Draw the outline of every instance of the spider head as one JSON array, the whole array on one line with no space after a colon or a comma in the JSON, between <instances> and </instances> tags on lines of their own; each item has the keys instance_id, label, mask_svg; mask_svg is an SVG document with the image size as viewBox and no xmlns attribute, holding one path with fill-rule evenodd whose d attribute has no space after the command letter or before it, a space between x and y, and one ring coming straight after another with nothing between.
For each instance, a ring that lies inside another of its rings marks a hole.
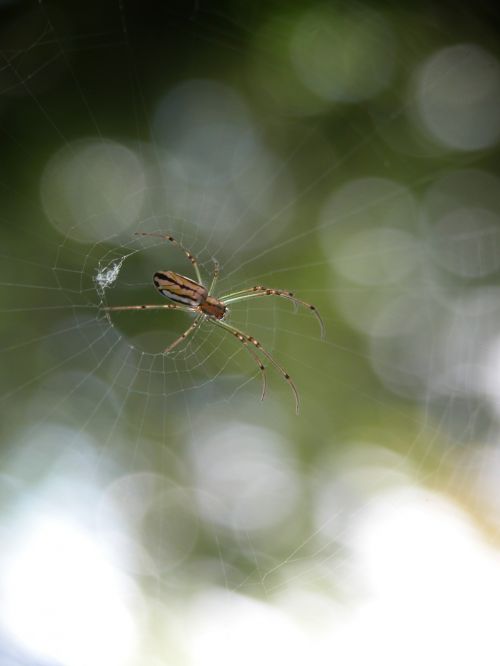
<instances>
[{"instance_id":1,"label":"spider head","mask_svg":"<svg viewBox=\"0 0 500 666\"><path fill-rule=\"evenodd\" d=\"M200 310L205 314L220 320L226 315L227 307L221 301L212 296L208 296L205 301L205 302L200 305Z\"/></svg>"}]
</instances>

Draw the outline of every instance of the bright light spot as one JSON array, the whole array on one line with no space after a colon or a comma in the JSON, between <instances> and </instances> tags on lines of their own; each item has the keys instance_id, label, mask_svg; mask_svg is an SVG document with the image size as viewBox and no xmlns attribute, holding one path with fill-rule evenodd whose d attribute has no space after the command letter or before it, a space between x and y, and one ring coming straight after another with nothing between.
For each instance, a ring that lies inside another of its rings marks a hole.
<instances>
[{"instance_id":1,"label":"bright light spot","mask_svg":"<svg viewBox=\"0 0 500 666\"><path fill-rule=\"evenodd\" d=\"M308 645L299 626L285 613L269 604L261 602L223 590L213 590L200 596L193 605L188 616L188 625L190 632L186 646L189 656L189 666L255 666L255 664L286 664L290 666L301 666L306 663L318 663L311 660Z\"/></svg>"},{"instance_id":2,"label":"bright light spot","mask_svg":"<svg viewBox=\"0 0 500 666\"><path fill-rule=\"evenodd\" d=\"M52 473L62 469L64 477L71 469L72 475L72 483L80 482L95 469L96 463L95 454L97 442L88 432L78 431L51 421L38 425L36 436L34 438L31 424L20 430L14 440L11 454L8 463L4 463L4 467L20 478L36 478L44 474L50 469ZM54 386L64 385L68 387L68 382L76 386L83 376L76 372L56 374L52 375L48 388L53 404ZM106 391L107 385L94 377L89 382L88 390L93 392L93 397ZM71 413L70 404L66 403L67 414ZM75 494L75 504L81 504ZM85 395L79 399L85 401ZM101 462L102 470L106 467Z\"/></svg>"},{"instance_id":3,"label":"bright light spot","mask_svg":"<svg viewBox=\"0 0 500 666\"><path fill-rule=\"evenodd\" d=\"M279 219L274 219L271 227L283 230L282 218L287 219L294 207L289 205L294 198L294 189L286 164L257 142L255 159L249 162L246 167L237 171L233 174L233 187L241 199L243 209L248 207L263 216L272 216L276 211L280 211Z\"/></svg>"},{"instance_id":4,"label":"bright light spot","mask_svg":"<svg viewBox=\"0 0 500 666\"><path fill-rule=\"evenodd\" d=\"M454 398L447 407L448 426L452 427L458 440L467 432L469 437L474 436L471 427L472 423L480 427L481 419L473 416L479 406L471 401L464 403L458 400L459 396L473 395L482 398L493 390L492 386L485 388L486 376L482 366L491 366L492 361L487 355L500 330L499 290L491 287L479 287L457 292L451 299L448 284L430 281L426 284L413 286L386 303L379 305L379 313L373 316L372 327L366 330L370 333L370 357L373 368L384 385L398 394L420 398L429 396L429 391L438 396L448 395ZM466 430L467 418L473 419Z\"/></svg>"},{"instance_id":5,"label":"bright light spot","mask_svg":"<svg viewBox=\"0 0 500 666\"><path fill-rule=\"evenodd\" d=\"M202 592L185 607L184 620L178 632L187 666L278 664L301 664L357 666L368 664L391 666L428 664L434 666L445 664L495 666L500 658L497 636L497 619L500 613L500 559L498 553L485 544L466 516L449 501L412 485L375 494L352 514L344 530L344 543L350 554L350 569L343 568L321 548L315 561L299 559L295 564L285 563L283 568L292 574L278 592L268 591L268 602L256 601L227 590L215 589ZM344 603L327 591L330 584L334 589L340 583L347 597ZM329 566L330 581L314 578L315 572L325 573L322 558Z\"/></svg>"},{"instance_id":6,"label":"bright light spot","mask_svg":"<svg viewBox=\"0 0 500 666\"><path fill-rule=\"evenodd\" d=\"M378 337L393 337L401 335L407 335L411 330L413 323L412 317L408 316L417 309L425 306L427 300L423 294L419 294L418 290L413 293L409 293L402 290L396 297L389 300L380 298L373 303L373 309L370 320L365 316L366 324L363 331L371 336Z\"/></svg>"},{"instance_id":7,"label":"bright light spot","mask_svg":"<svg viewBox=\"0 0 500 666\"><path fill-rule=\"evenodd\" d=\"M497 529L500 525L500 448L498 440L492 444L474 447L469 453L467 460L467 467L474 491L474 496L481 504L481 514L488 523ZM496 407L497 415L500 411L500 402L497 395Z\"/></svg>"},{"instance_id":8,"label":"bright light spot","mask_svg":"<svg viewBox=\"0 0 500 666\"><path fill-rule=\"evenodd\" d=\"M232 169L232 173L224 176L231 179L231 187L226 180L213 179L198 183L192 175L191 159L196 169L201 162L184 154L166 156L161 162L162 186L166 210L170 213L189 220L198 227L209 228L212 236L219 235L224 244L241 245L241 236L245 228L255 232L255 221L273 218L273 223L262 227L253 239L246 233L246 242L250 241L249 246L265 244L278 235L282 234L294 210L290 203L294 197L294 187L287 167L254 135L250 132L245 140L241 140L228 157L230 164L238 163L242 153L241 164ZM280 212L279 216L275 216L276 211Z\"/></svg>"},{"instance_id":9,"label":"bright light spot","mask_svg":"<svg viewBox=\"0 0 500 666\"><path fill-rule=\"evenodd\" d=\"M42 514L29 517L24 524L16 526L13 540L2 554L2 575L0 581L0 594L3 599L1 615L3 625L13 638L32 652L70 666L122 666L133 653L136 641L136 631L131 612L131 591L129 581L119 574L106 552L93 538L91 534L66 518L53 514Z\"/></svg>"},{"instance_id":10,"label":"bright light spot","mask_svg":"<svg viewBox=\"0 0 500 666\"><path fill-rule=\"evenodd\" d=\"M372 332L380 314L387 305L391 305L395 295L386 290L359 286L355 286L350 282L345 281L341 283L336 282L335 289L335 306L338 308L339 312L352 328L361 332L364 334Z\"/></svg>"},{"instance_id":11,"label":"bright light spot","mask_svg":"<svg viewBox=\"0 0 500 666\"><path fill-rule=\"evenodd\" d=\"M426 387L426 396L453 396L447 407L449 426L455 430L458 440L463 435L473 437L472 422L479 427L482 420L477 415L478 405L469 399L472 394L482 401L486 392L494 404L498 399L498 380L495 374L498 364L494 350L497 343L500 326L500 289L491 287L480 287L460 292L452 299L446 291L441 295L437 289L425 298L425 293L402 295L395 301L382 310L372 331L371 356L373 365L381 380L394 391L405 393ZM425 344L426 331L432 333L433 345ZM460 397L468 398L466 402L460 401ZM467 427L467 418L473 419Z\"/></svg>"},{"instance_id":12,"label":"bright light spot","mask_svg":"<svg viewBox=\"0 0 500 666\"><path fill-rule=\"evenodd\" d=\"M288 205L294 197L293 183L287 168L265 143L243 97L236 90L218 81L201 79L185 81L173 88L162 98L155 112L154 129L156 141L166 149L159 161L163 204L168 215L180 216L198 227L209 228L212 239L218 236L225 247L240 247L243 233L248 247L264 245L277 236L282 235L293 213L293 207ZM261 226L259 233L253 233L258 224L271 218L274 223Z\"/></svg>"},{"instance_id":13,"label":"bright light spot","mask_svg":"<svg viewBox=\"0 0 500 666\"><path fill-rule=\"evenodd\" d=\"M500 266L500 216L480 208L458 208L446 214L438 223L432 235L432 250L437 261L450 271L463 277L480 278L495 272Z\"/></svg>"},{"instance_id":14,"label":"bright light spot","mask_svg":"<svg viewBox=\"0 0 500 666\"><path fill-rule=\"evenodd\" d=\"M444 173L429 188L424 197L424 218L428 224L428 246L429 254L435 262L450 271L463 277L477 278L489 275L500 268L500 179L487 172L472 169Z\"/></svg>"},{"instance_id":15,"label":"bright light spot","mask_svg":"<svg viewBox=\"0 0 500 666\"><path fill-rule=\"evenodd\" d=\"M233 187L228 187L227 181L215 180L209 177L211 167L206 167L205 172L197 170L201 164L196 158L184 153L182 145L175 148L179 151L174 154L163 155L160 162L161 178L161 195L163 200L160 204L169 216L186 220L200 228L207 229L215 236L219 235L227 241L228 233L240 219L242 214L242 209ZM226 174L226 179L231 176Z\"/></svg>"},{"instance_id":16,"label":"bright light spot","mask_svg":"<svg viewBox=\"0 0 500 666\"><path fill-rule=\"evenodd\" d=\"M500 339L497 335L484 350L481 378L481 387L488 397L490 402L491 407L500 417Z\"/></svg>"},{"instance_id":17,"label":"bright light spot","mask_svg":"<svg viewBox=\"0 0 500 666\"><path fill-rule=\"evenodd\" d=\"M113 141L97 139L76 141L65 146L47 163L41 181L41 196L46 215L58 231L78 241L100 240L128 228L138 220L145 199L146 178L144 166L136 154L130 149Z\"/></svg>"},{"instance_id":18,"label":"bright light spot","mask_svg":"<svg viewBox=\"0 0 500 666\"><path fill-rule=\"evenodd\" d=\"M359 232L348 237L333 250L334 256L334 266L343 276L357 284L370 286L389 284L400 280L413 271L417 263L418 255L418 244L415 239L410 233L397 229L383 227Z\"/></svg>"},{"instance_id":19,"label":"bright light spot","mask_svg":"<svg viewBox=\"0 0 500 666\"><path fill-rule=\"evenodd\" d=\"M208 80L188 80L172 89L161 101L155 113L154 124L155 135L160 144L166 146L179 163L178 175L183 176L190 181L208 184L230 179L233 172L255 157L254 130L246 104L236 91L220 82Z\"/></svg>"},{"instance_id":20,"label":"bright light spot","mask_svg":"<svg viewBox=\"0 0 500 666\"><path fill-rule=\"evenodd\" d=\"M250 77L259 96L259 104L271 104L282 116L319 114L330 106L330 102L319 97L302 83L290 56L290 44L295 28L293 21L283 21L283 16L279 13L270 16L267 20L256 26L252 32L253 46L249 62L251 66L249 73Z\"/></svg>"},{"instance_id":21,"label":"bright light spot","mask_svg":"<svg viewBox=\"0 0 500 666\"><path fill-rule=\"evenodd\" d=\"M435 495L413 487L380 496L366 506L350 532L349 543L366 584L366 599L355 609L345 627L344 638L340 645L332 643L332 649L344 648L350 656L346 664L381 663L390 666L400 664L436 664L451 663L466 666L475 662L487 666L497 664L500 658L496 622L500 612L500 556L485 544L465 516L453 504Z\"/></svg>"},{"instance_id":22,"label":"bright light spot","mask_svg":"<svg viewBox=\"0 0 500 666\"><path fill-rule=\"evenodd\" d=\"M131 563L134 572L151 575L178 565L191 554L198 532L198 519L193 494L186 489L173 483L163 475L143 472L124 476L114 481L106 490L100 509L100 516L104 521L105 530L107 522L113 524L112 516L120 514L120 522L128 523L129 529L117 539L117 545L129 538L128 542L137 555ZM172 469L177 462L172 454L169 461ZM112 542L116 537L116 528L110 534ZM129 534L135 537L135 543L130 540Z\"/></svg>"},{"instance_id":23,"label":"bright light spot","mask_svg":"<svg viewBox=\"0 0 500 666\"><path fill-rule=\"evenodd\" d=\"M343 455L323 455L316 462L317 487L315 491L314 518L316 533L322 540L342 542L345 538L347 527L357 520L359 513L370 499L382 489L408 484L413 472L408 460L385 448L369 442L348 441L343 444L346 450Z\"/></svg>"},{"instance_id":24,"label":"bright light spot","mask_svg":"<svg viewBox=\"0 0 500 666\"><path fill-rule=\"evenodd\" d=\"M365 8L353 9L342 12L335 12L329 7L321 7L306 12L298 22L291 40L290 50L292 61L303 84L320 97L332 101L353 102L370 98L377 94L389 84L393 71L394 57L393 35L388 25L380 15Z\"/></svg>"},{"instance_id":25,"label":"bright light spot","mask_svg":"<svg viewBox=\"0 0 500 666\"><path fill-rule=\"evenodd\" d=\"M370 331L382 307L397 296L397 291L378 288L385 283L398 281L411 273L420 256L419 244L409 231L418 224L418 205L408 189L396 182L385 178L368 177L349 181L334 191L323 207L320 214L320 227L324 250L329 258L336 285L329 292L336 305L350 325L364 332ZM339 274L346 279L345 286L339 283ZM398 255L398 250L402 251L403 261ZM352 284L359 284L361 288L357 289Z\"/></svg>"},{"instance_id":26,"label":"bright light spot","mask_svg":"<svg viewBox=\"0 0 500 666\"><path fill-rule=\"evenodd\" d=\"M354 230L369 228L377 226L406 229L416 223L418 209L414 198L408 189L396 182L388 179L376 177L368 177L349 181L336 190L326 202L321 212L321 228L324 232L324 241L327 245L327 249L333 248L340 232L351 234Z\"/></svg>"},{"instance_id":27,"label":"bright light spot","mask_svg":"<svg viewBox=\"0 0 500 666\"><path fill-rule=\"evenodd\" d=\"M222 426L218 423L213 432L206 431L202 441L198 437L191 448L196 478L196 491L199 497L199 509L207 519L237 530L271 529L291 515L296 508L299 497L299 479L295 470L287 462L288 448L286 443L275 433L267 429L235 423Z\"/></svg>"},{"instance_id":28,"label":"bright light spot","mask_svg":"<svg viewBox=\"0 0 500 666\"><path fill-rule=\"evenodd\" d=\"M420 399L426 395L428 387L440 375L446 366L447 356L440 355L442 345L446 344L447 323L437 303L431 301L427 302L422 295L410 295L406 299L402 298L393 304L394 310L385 311L381 308L378 318L374 316L372 334L370 341L370 360L373 368L382 383L390 390L399 395ZM393 331L390 330L390 323L398 317Z\"/></svg>"},{"instance_id":29,"label":"bright light spot","mask_svg":"<svg viewBox=\"0 0 500 666\"><path fill-rule=\"evenodd\" d=\"M440 177L436 178L425 194L424 202L426 207L425 211L426 215L436 222L449 211L459 208L484 209L500 215L500 179L491 173L477 169L464 169L444 172Z\"/></svg>"},{"instance_id":30,"label":"bright light spot","mask_svg":"<svg viewBox=\"0 0 500 666\"><path fill-rule=\"evenodd\" d=\"M430 57L423 65L417 79L416 88L417 108L420 118L428 132L437 140L448 147L461 150L476 150L486 148L496 143L500 135L500 63L493 55L475 44L459 44L439 51Z\"/></svg>"}]
</instances>

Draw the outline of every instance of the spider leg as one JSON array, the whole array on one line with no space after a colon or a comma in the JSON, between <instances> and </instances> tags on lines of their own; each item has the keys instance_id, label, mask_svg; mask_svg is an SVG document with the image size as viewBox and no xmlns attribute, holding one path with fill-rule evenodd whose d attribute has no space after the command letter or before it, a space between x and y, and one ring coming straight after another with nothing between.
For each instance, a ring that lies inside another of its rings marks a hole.
<instances>
[{"instance_id":1,"label":"spider leg","mask_svg":"<svg viewBox=\"0 0 500 666\"><path fill-rule=\"evenodd\" d=\"M220 269L220 268L219 264L215 258L211 258L214 264L214 270L212 280L208 291L208 295L212 294L219 275Z\"/></svg>"},{"instance_id":2,"label":"spider leg","mask_svg":"<svg viewBox=\"0 0 500 666\"><path fill-rule=\"evenodd\" d=\"M175 309L182 310L188 312L197 311L192 308L179 305L175 304L166 304L162 305L156 304L146 304L144 305L115 306L109 306L103 307L100 309L107 312L114 311L141 310L164 309Z\"/></svg>"},{"instance_id":3,"label":"spider leg","mask_svg":"<svg viewBox=\"0 0 500 666\"><path fill-rule=\"evenodd\" d=\"M316 307L313 305L295 297L293 293L285 290L279 289L268 288L261 286L254 286L254 287L229 294L220 298L221 302L226 305L227 304L249 299L259 296L273 295L282 297L291 301L296 305L301 305L311 310L316 317L320 325L321 337L323 340L325 337L325 328L324 323Z\"/></svg>"},{"instance_id":4,"label":"spider leg","mask_svg":"<svg viewBox=\"0 0 500 666\"><path fill-rule=\"evenodd\" d=\"M196 257L188 250L178 241L170 235L166 234L146 232L135 232L134 236L135 235L151 237L156 237L170 242L181 249L185 254L189 260L192 264L196 274L198 283L203 285L203 283Z\"/></svg>"},{"instance_id":5,"label":"spider leg","mask_svg":"<svg viewBox=\"0 0 500 666\"><path fill-rule=\"evenodd\" d=\"M166 354L168 353L189 336L199 325L201 316L198 316L193 322L189 328L176 339L165 349L163 353Z\"/></svg>"},{"instance_id":6,"label":"spider leg","mask_svg":"<svg viewBox=\"0 0 500 666\"><path fill-rule=\"evenodd\" d=\"M266 379L265 368L258 356L249 345L249 341L246 336L228 325L220 321L213 318L209 318L209 321L220 326L235 336L239 340L254 359L259 367L261 373L262 383L261 401L264 400L266 393Z\"/></svg>"},{"instance_id":7,"label":"spider leg","mask_svg":"<svg viewBox=\"0 0 500 666\"><path fill-rule=\"evenodd\" d=\"M274 366L283 376L289 385L294 395L296 409L296 413L299 414L300 408L300 401L298 391L293 381L290 376L286 371L272 356L262 345L261 343L252 336L246 334L234 327L220 320L212 319L213 323L221 327L231 333L246 346L245 341L252 344L263 353Z\"/></svg>"}]
</instances>

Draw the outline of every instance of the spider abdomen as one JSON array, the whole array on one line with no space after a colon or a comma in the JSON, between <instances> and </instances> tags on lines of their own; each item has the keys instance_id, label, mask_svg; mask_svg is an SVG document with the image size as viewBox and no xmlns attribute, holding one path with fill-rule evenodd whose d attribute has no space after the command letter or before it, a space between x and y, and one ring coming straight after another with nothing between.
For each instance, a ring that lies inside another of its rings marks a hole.
<instances>
[{"instance_id":1,"label":"spider abdomen","mask_svg":"<svg viewBox=\"0 0 500 666\"><path fill-rule=\"evenodd\" d=\"M172 271L166 271L164 272L156 272L153 277L153 281L156 288L161 294L175 302L182 303L192 307L197 307L206 302L208 294L207 289L195 281Z\"/></svg>"}]
</instances>

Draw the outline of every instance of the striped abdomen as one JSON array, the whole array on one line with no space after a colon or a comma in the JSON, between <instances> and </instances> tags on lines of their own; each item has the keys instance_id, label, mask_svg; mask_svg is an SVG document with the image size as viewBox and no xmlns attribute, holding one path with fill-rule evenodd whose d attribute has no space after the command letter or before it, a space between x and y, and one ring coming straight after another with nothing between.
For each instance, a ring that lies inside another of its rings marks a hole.
<instances>
[{"instance_id":1,"label":"striped abdomen","mask_svg":"<svg viewBox=\"0 0 500 666\"><path fill-rule=\"evenodd\" d=\"M198 307L206 301L208 294L206 288L194 281L186 277L171 271L164 272L155 272L153 279L154 285L161 294L173 301L187 305L190 307Z\"/></svg>"}]
</instances>

